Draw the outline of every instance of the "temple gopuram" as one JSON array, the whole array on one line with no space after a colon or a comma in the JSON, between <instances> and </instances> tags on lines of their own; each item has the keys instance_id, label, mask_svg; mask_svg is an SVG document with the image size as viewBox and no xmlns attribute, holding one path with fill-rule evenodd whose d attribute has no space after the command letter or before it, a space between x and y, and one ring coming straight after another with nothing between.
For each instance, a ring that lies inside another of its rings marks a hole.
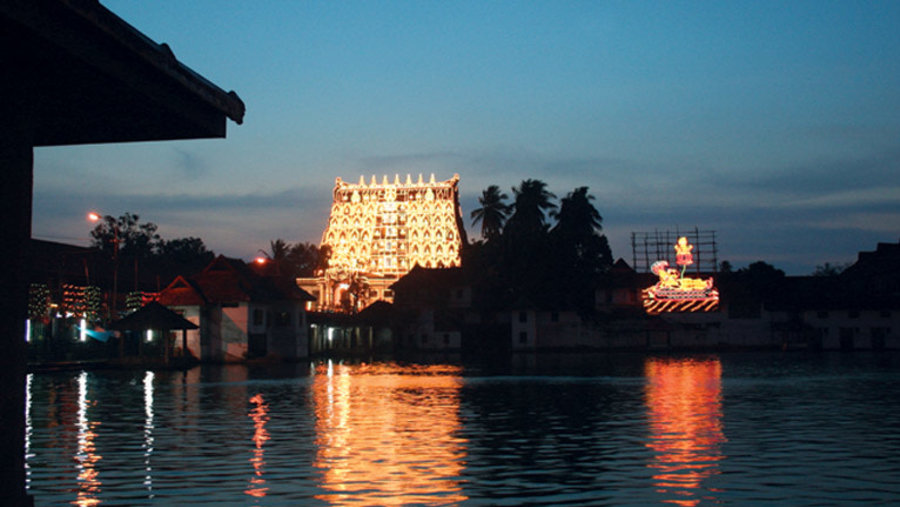
<instances>
[{"instance_id":1,"label":"temple gopuram","mask_svg":"<svg viewBox=\"0 0 900 507\"><path fill-rule=\"evenodd\" d=\"M298 286L317 297L316 311L355 312L378 300L393 301L393 295L389 287L416 265L428 268L455 267L461 264L460 251L466 240L458 192L459 174L446 181L435 181L434 174L426 183L420 173L416 181L408 174L403 182L397 174L391 183L385 175L380 184L373 175L369 185L362 176L357 184L344 182L339 176L336 181L329 221L322 238L321 247L329 246L331 253L327 268L315 277L297 279Z\"/></svg>"}]
</instances>

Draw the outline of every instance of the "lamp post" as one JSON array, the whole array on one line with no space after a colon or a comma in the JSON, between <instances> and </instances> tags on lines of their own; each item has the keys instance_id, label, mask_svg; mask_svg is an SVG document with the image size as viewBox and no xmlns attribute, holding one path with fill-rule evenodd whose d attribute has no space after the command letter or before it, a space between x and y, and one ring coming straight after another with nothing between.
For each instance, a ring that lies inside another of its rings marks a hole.
<instances>
[{"instance_id":1,"label":"lamp post","mask_svg":"<svg viewBox=\"0 0 900 507\"><path fill-rule=\"evenodd\" d=\"M113 259L114 263L113 282L113 290L110 310L113 317L117 316L116 310L117 302L118 259L119 239L119 229L116 220L110 216L103 217L94 211L88 213L87 217L89 221L97 223L102 219L106 219L107 223L111 224L111 227L114 235L113 244Z\"/></svg>"}]
</instances>

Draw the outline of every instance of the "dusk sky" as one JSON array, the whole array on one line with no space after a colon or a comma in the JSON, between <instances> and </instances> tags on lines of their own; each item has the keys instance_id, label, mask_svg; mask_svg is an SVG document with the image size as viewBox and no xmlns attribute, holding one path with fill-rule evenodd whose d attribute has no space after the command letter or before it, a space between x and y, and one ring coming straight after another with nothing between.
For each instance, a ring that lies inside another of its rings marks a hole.
<instances>
[{"instance_id":1,"label":"dusk sky","mask_svg":"<svg viewBox=\"0 0 900 507\"><path fill-rule=\"evenodd\" d=\"M225 90L235 90L248 107L243 126L229 121L227 139L44 148L35 149L33 237L87 245L92 225L84 219L90 209L117 216L129 211L157 224L163 238L198 236L217 253L249 259L275 239L319 243L327 220L334 181L421 173L442 180L460 174L461 203L466 224L483 188L496 183L512 197L511 187L528 178L542 179L559 198L579 186L589 186L615 256L631 262L630 232L700 228L717 232L720 259L739 267L762 259L791 274L810 274L819 264L853 262L859 250L874 250L878 242L898 242L900 233L900 2L818 1L638 2L369 1L365 2L155 0L151 2L101 0L102 4L156 42L168 44L180 61Z\"/></svg>"}]
</instances>

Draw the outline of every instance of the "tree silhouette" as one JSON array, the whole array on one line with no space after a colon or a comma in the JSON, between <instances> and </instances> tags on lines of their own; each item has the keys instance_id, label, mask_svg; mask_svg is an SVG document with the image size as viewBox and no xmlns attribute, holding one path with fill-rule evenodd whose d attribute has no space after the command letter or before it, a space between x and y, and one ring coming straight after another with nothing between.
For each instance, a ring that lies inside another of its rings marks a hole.
<instances>
[{"instance_id":1,"label":"tree silhouette","mask_svg":"<svg viewBox=\"0 0 900 507\"><path fill-rule=\"evenodd\" d=\"M320 262L320 256L328 254L327 247L321 249L314 244L308 242L304 243L298 242L290 247L287 257L287 264L291 267L290 275L297 277L306 277L313 276Z\"/></svg>"},{"instance_id":2,"label":"tree silhouette","mask_svg":"<svg viewBox=\"0 0 900 507\"><path fill-rule=\"evenodd\" d=\"M588 186L577 188L562 199L558 212L551 212L551 216L557 219L557 223L550 232L552 268L555 273L553 286L548 289L555 298L563 303L566 307L578 309L584 313L590 311L593 303L593 294L602 276L612 264L612 256L606 236L601 234L603 218L591 202L595 198L588 194Z\"/></svg>"},{"instance_id":3,"label":"tree silhouette","mask_svg":"<svg viewBox=\"0 0 900 507\"><path fill-rule=\"evenodd\" d=\"M602 228L602 218L599 212L591 202L595 198L588 194L588 187L584 186L576 189L561 200L560 210L551 212L551 216L559 221L551 232L559 254L571 256L568 263L588 272L581 275L593 275L601 272L612 265L612 254L605 236L601 234Z\"/></svg>"},{"instance_id":4,"label":"tree silhouette","mask_svg":"<svg viewBox=\"0 0 900 507\"><path fill-rule=\"evenodd\" d=\"M158 226L152 222L140 223L139 215L126 212L125 214L117 218L108 215L104 216L91 232L92 239L92 246L111 254L116 253L123 258L136 258L144 260L152 257L161 240L157 232Z\"/></svg>"},{"instance_id":5,"label":"tree silhouette","mask_svg":"<svg viewBox=\"0 0 900 507\"><path fill-rule=\"evenodd\" d=\"M513 212L506 224L505 232L517 236L533 236L545 231L546 225L546 217L545 212L554 210L558 206L550 201L557 197L546 189L546 183L539 180L527 179L522 181L519 187L512 187L515 197L512 207Z\"/></svg>"},{"instance_id":6,"label":"tree silhouette","mask_svg":"<svg viewBox=\"0 0 900 507\"><path fill-rule=\"evenodd\" d=\"M481 221L481 234L484 239L490 241L500 236L505 221L510 211L510 206L503 202L509 197L504 193L502 193L497 185L491 185L482 192L482 196L478 200L481 208L476 209L471 212L472 226Z\"/></svg>"},{"instance_id":7,"label":"tree silhouette","mask_svg":"<svg viewBox=\"0 0 900 507\"><path fill-rule=\"evenodd\" d=\"M191 237L168 240L160 240L157 250L158 263L162 271L173 276L179 272L188 274L200 271L214 259L214 253L208 249L200 238Z\"/></svg>"},{"instance_id":8,"label":"tree silhouette","mask_svg":"<svg viewBox=\"0 0 900 507\"><path fill-rule=\"evenodd\" d=\"M320 248L313 244L300 242L291 244L279 238L270 242L270 251L265 254L274 267L269 273L293 277L304 277L313 276L320 267L326 265L331 250L326 247Z\"/></svg>"}]
</instances>

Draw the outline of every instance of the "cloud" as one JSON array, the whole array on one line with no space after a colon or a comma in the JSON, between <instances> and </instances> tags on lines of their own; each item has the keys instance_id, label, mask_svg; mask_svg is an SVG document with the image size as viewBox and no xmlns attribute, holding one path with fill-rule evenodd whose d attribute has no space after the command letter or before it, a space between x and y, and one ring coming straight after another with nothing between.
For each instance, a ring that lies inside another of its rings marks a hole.
<instances>
[{"instance_id":1,"label":"cloud","mask_svg":"<svg viewBox=\"0 0 900 507\"><path fill-rule=\"evenodd\" d=\"M132 212L140 216L141 221L157 223L164 238L191 236L199 237L218 251L231 255L240 255L249 249L250 254L255 251L249 244L266 243L270 239L281 237L289 241L318 241L328 217L331 201L330 189L296 187L276 192L261 192L210 196L187 194L135 194L107 193L96 195L88 191L68 192L57 189L39 189L35 191L33 228L35 237L87 245L89 232L92 227L84 218L87 210L98 210L102 213L116 215Z\"/></svg>"},{"instance_id":2,"label":"cloud","mask_svg":"<svg viewBox=\"0 0 900 507\"><path fill-rule=\"evenodd\" d=\"M900 164L900 147L866 156L821 158L769 170L759 170L737 174L724 183L737 185L759 191L788 192L797 196L817 196L824 193L841 192L852 189L880 187L889 182L896 181L896 174Z\"/></svg>"},{"instance_id":3,"label":"cloud","mask_svg":"<svg viewBox=\"0 0 900 507\"><path fill-rule=\"evenodd\" d=\"M181 176L190 181L195 181L209 174L209 165L203 157L198 156L195 152L182 148L176 147L171 150L174 155L173 166L176 170L176 177Z\"/></svg>"}]
</instances>

